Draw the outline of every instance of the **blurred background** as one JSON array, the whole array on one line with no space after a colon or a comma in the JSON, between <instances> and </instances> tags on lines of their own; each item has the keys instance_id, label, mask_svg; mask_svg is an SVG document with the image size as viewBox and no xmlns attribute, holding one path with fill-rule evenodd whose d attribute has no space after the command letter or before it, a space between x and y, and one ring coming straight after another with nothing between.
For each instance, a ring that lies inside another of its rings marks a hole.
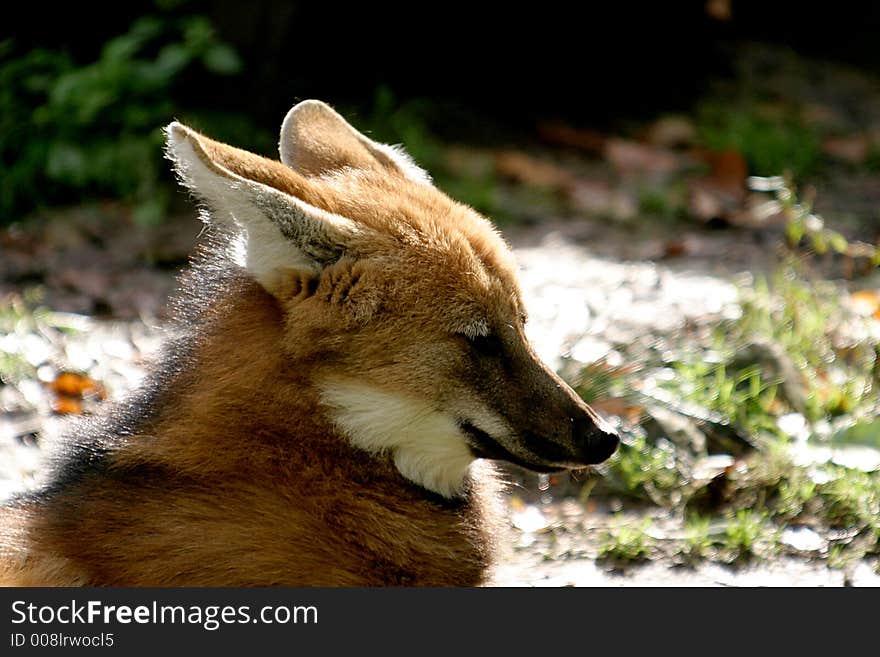
<instances>
[{"instance_id":1,"label":"blurred background","mask_svg":"<svg viewBox=\"0 0 880 657\"><path fill-rule=\"evenodd\" d=\"M162 154L162 127L175 118L227 143L275 158L279 123L294 102L315 96L332 104L359 129L381 142L402 143L442 189L492 218L515 248L532 317L529 333L540 353L624 432L624 445L612 460L590 473L549 479L511 470L510 527L502 584L859 584L880 582L880 431L878 385L880 193L880 4L848 1L834 6L716 0L670 3L545 3L530 7L444 3L396 10L275 0L241 3L200 0L140 0L124 3L25 4L0 32L0 497L33 483L43 448L69 415L89 414L136 386L161 342L166 300L201 231L191 201L177 187Z\"/></svg>"}]
</instances>

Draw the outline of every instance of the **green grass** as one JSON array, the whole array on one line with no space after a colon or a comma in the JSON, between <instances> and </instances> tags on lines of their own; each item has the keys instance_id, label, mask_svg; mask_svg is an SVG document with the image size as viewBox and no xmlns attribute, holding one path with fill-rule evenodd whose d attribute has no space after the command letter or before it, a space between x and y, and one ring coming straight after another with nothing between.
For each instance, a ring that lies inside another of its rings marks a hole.
<instances>
[{"instance_id":1,"label":"green grass","mask_svg":"<svg viewBox=\"0 0 880 657\"><path fill-rule=\"evenodd\" d=\"M643 435L625 435L617 451L603 468L605 472L604 487L606 491L662 505L671 505L670 496L676 494L686 482L674 447L669 441L661 440L652 445Z\"/></svg>"},{"instance_id":2,"label":"green grass","mask_svg":"<svg viewBox=\"0 0 880 657\"><path fill-rule=\"evenodd\" d=\"M775 538L773 530L767 531L766 527L768 518L765 512L760 512L747 509L741 509L728 514L724 546L731 551L734 557L741 560L749 558L755 555L761 543L771 541Z\"/></svg>"},{"instance_id":3,"label":"green grass","mask_svg":"<svg viewBox=\"0 0 880 657\"><path fill-rule=\"evenodd\" d=\"M847 293L838 285L825 281L806 281L798 276L795 266L778 270L771 283L759 277L753 289L742 292L743 316L734 329L740 336L755 335L780 345L802 375L807 388L805 415L811 420L863 412L870 413L877 398L877 383L872 374L875 365L876 353L869 341L842 341L841 332L848 322L862 322L843 307L842 302Z\"/></svg>"},{"instance_id":4,"label":"green grass","mask_svg":"<svg viewBox=\"0 0 880 657\"><path fill-rule=\"evenodd\" d=\"M621 564L643 561L651 554L653 541L647 533L650 524L650 519L646 519L639 525L633 525L621 520L617 522L604 534L599 547L599 558Z\"/></svg>"},{"instance_id":5,"label":"green grass","mask_svg":"<svg viewBox=\"0 0 880 657\"><path fill-rule=\"evenodd\" d=\"M778 432L772 411L777 401L778 378L772 373L765 372L758 364L740 368L720 363L711 363L695 358L671 363L676 377L663 383L663 387L675 393L682 398L712 412L720 413L725 419L750 435Z\"/></svg>"},{"instance_id":6,"label":"green grass","mask_svg":"<svg viewBox=\"0 0 880 657\"><path fill-rule=\"evenodd\" d=\"M711 518L694 514L688 520L685 526L685 536L681 550L682 554L692 561L713 557L716 546L716 541L710 533L711 525Z\"/></svg>"},{"instance_id":7,"label":"green grass","mask_svg":"<svg viewBox=\"0 0 880 657\"><path fill-rule=\"evenodd\" d=\"M852 314L843 303L847 293L837 284L806 279L801 269L789 261L776 274L741 289L741 317L718 324L700 340L689 332L672 348L634 354L629 364L642 357L641 367L611 370L596 365L586 369L576 387L586 400L622 395L631 406L645 402L638 391L651 379L674 409L696 409L754 440L755 449L743 449L732 466L709 481L693 480L694 465L704 455L657 432L656 425L649 435L643 418L625 434L620 450L598 470L603 475L592 491L650 503L688 518L683 539L675 541L675 551L688 561L711 558L735 561L769 556L779 548L778 533L789 523L804 524L826 532L843 531L847 538L832 539L828 558L840 564L869 555L880 555L880 472L865 472L832 464L802 466L795 463L790 450L792 439L780 427L780 417L800 414L810 444L860 444L876 447L876 418L879 411L877 353L870 331L857 330L865 320ZM605 536L601 553L622 560L644 557L648 551L632 531L615 530ZM774 358L786 360L788 369L772 364L748 345L775 344ZM799 378L802 392L799 402L787 377L793 370ZM723 525L723 533L709 533L710 517ZM842 423L843 430L830 431L831 422ZM694 416L694 426L710 431Z\"/></svg>"},{"instance_id":8,"label":"green grass","mask_svg":"<svg viewBox=\"0 0 880 657\"><path fill-rule=\"evenodd\" d=\"M7 338L0 341L0 384L14 384L25 378L36 378L36 369L21 352L24 337L40 338L48 332L76 333L80 331L68 320L73 316L53 312L39 305L43 292L38 288L32 288L22 296L14 295L0 302L0 338Z\"/></svg>"}]
</instances>

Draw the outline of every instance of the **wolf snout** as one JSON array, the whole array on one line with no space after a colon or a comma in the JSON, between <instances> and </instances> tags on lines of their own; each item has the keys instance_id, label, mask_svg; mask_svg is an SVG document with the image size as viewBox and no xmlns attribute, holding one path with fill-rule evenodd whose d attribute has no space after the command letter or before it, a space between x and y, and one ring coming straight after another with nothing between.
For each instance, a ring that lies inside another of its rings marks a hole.
<instances>
[{"instance_id":1,"label":"wolf snout","mask_svg":"<svg viewBox=\"0 0 880 657\"><path fill-rule=\"evenodd\" d=\"M604 461L614 454L620 442L616 431L605 422L601 420L597 421L589 417L583 417L572 420L572 441L579 453L580 459L587 464L597 464Z\"/></svg>"}]
</instances>

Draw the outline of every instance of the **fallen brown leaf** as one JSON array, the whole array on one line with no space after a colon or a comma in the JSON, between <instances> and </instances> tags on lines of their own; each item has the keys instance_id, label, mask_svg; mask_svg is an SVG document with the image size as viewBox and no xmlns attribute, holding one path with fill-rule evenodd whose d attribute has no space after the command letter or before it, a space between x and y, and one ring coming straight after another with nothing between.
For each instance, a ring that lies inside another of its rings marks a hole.
<instances>
[{"instance_id":1,"label":"fallen brown leaf","mask_svg":"<svg viewBox=\"0 0 880 657\"><path fill-rule=\"evenodd\" d=\"M748 173L747 163L741 154L734 150L718 151L699 150L693 153L694 158L709 166L709 171L707 175L690 180L688 184L688 209L692 216L705 222L719 219L731 224L740 225L753 225L752 212L743 213L748 195L745 183Z\"/></svg>"},{"instance_id":2,"label":"fallen brown leaf","mask_svg":"<svg viewBox=\"0 0 880 657\"><path fill-rule=\"evenodd\" d=\"M602 153L605 145L606 137L597 131L584 129L578 129L561 122L541 122L537 129L539 135L543 140L555 144L575 148L589 153L598 154Z\"/></svg>"},{"instance_id":3,"label":"fallen brown leaf","mask_svg":"<svg viewBox=\"0 0 880 657\"><path fill-rule=\"evenodd\" d=\"M550 161L542 159L516 151L501 151L495 155L495 163L496 171L501 175L524 184L547 189L562 191L568 190L575 182L575 176L568 170Z\"/></svg>"},{"instance_id":4,"label":"fallen brown leaf","mask_svg":"<svg viewBox=\"0 0 880 657\"><path fill-rule=\"evenodd\" d=\"M624 139L613 138L606 141L604 152L605 157L618 172L625 176L642 176L654 179L663 179L681 170L685 165L683 159L673 152L668 150Z\"/></svg>"},{"instance_id":5,"label":"fallen brown leaf","mask_svg":"<svg viewBox=\"0 0 880 657\"><path fill-rule=\"evenodd\" d=\"M53 381L46 385L61 398L81 398L87 396L96 396L101 399L105 399L105 393L103 385L88 376L72 372L60 372Z\"/></svg>"},{"instance_id":6,"label":"fallen brown leaf","mask_svg":"<svg viewBox=\"0 0 880 657\"><path fill-rule=\"evenodd\" d=\"M633 404L624 399L618 398L606 398L592 401L588 404L595 410L604 415L616 416L624 420L630 424L638 424L644 411L641 407Z\"/></svg>"},{"instance_id":7,"label":"fallen brown leaf","mask_svg":"<svg viewBox=\"0 0 880 657\"><path fill-rule=\"evenodd\" d=\"M674 258L683 256L687 251L687 243L683 240L677 239L666 240L663 246L663 257L668 258Z\"/></svg>"},{"instance_id":8,"label":"fallen brown leaf","mask_svg":"<svg viewBox=\"0 0 880 657\"><path fill-rule=\"evenodd\" d=\"M742 154L737 151L729 149L721 151L701 150L695 153L696 158L709 166L709 172L705 179L712 184L731 194L744 194L746 189L745 181L748 175L748 165Z\"/></svg>"},{"instance_id":9,"label":"fallen brown leaf","mask_svg":"<svg viewBox=\"0 0 880 657\"><path fill-rule=\"evenodd\" d=\"M822 150L827 154L839 160L852 164L861 164L867 159L870 148L870 142L868 136L863 134L849 135L851 136L830 137L824 140L822 144Z\"/></svg>"},{"instance_id":10,"label":"fallen brown leaf","mask_svg":"<svg viewBox=\"0 0 880 657\"><path fill-rule=\"evenodd\" d=\"M707 0L705 7L705 11L708 16L713 19L722 22L730 21L732 17L732 13L731 0Z\"/></svg>"},{"instance_id":11,"label":"fallen brown leaf","mask_svg":"<svg viewBox=\"0 0 880 657\"><path fill-rule=\"evenodd\" d=\"M81 400L77 398L63 395L61 395L52 399L51 405L54 413L59 414L83 414L83 408Z\"/></svg>"},{"instance_id":12,"label":"fallen brown leaf","mask_svg":"<svg viewBox=\"0 0 880 657\"><path fill-rule=\"evenodd\" d=\"M850 305L855 313L863 317L871 317L880 320L880 290L861 290L850 295Z\"/></svg>"}]
</instances>

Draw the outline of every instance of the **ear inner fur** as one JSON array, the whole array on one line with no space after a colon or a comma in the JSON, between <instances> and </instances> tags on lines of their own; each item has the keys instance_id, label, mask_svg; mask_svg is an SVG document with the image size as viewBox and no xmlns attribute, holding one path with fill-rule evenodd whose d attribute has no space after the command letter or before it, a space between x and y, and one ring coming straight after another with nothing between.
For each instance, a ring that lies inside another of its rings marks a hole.
<instances>
[{"instance_id":1,"label":"ear inner fur","mask_svg":"<svg viewBox=\"0 0 880 657\"><path fill-rule=\"evenodd\" d=\"M218 222L222 228L241 235L245 266L268 291L274 292L279 284L279 272L287 268L298 268L317 271L340 258L361 230L347 219L312 205L295 194L314 197L312 186L300 176L282 165L212 141L177 123L168 126L168 151L184 183L213 210L206 215L209 223Z\"/></svg>"},{"instance_id":2,"label":"ear inner fur","mask_svg":"<svg viewBox=\"0 0 880 657\"><path fill-rule=\"evenodd\" d=\"M203 163L219 175L232 175L245 179L260 183L297 198L317 207L326 207L328 203L321 189L296 172L277 161L213 140L178 122L168 125L168 134L187 139Z\"/></svg>"}]
</instances>

